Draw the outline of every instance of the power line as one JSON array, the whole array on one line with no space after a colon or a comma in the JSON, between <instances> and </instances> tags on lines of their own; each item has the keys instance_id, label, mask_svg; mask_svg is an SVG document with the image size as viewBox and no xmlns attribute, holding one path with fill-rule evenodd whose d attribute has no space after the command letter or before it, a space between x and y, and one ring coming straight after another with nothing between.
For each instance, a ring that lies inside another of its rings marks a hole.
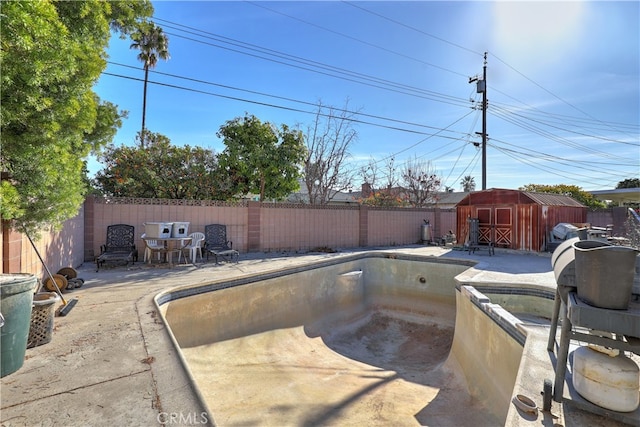
<instances>
[{"instance_id":1,"label":"power line","mask_svg":"<svg viewBox=\"0 0 640 427\"><path fill-rule=\"evenodd\" d=\"M495 90L502 94L521 103L527 107L526 109L521 107L509 106L506 104L495 103L492 105L504 105L503 110L511 114L517 115L527 120L537 121L545 125L569 132L572 132L598 139L632 145L640 145L625 141L594 135L581 133L569 130L565 128L544 123L542 121L527 117L516 112L520 110L525 110L530 113L537 113L544 116L547 120L552 119L557 119L557 121L565 125L572 126L571 120L577 121L581 124L577 125L583 129L590 128L600 130L604 130L601 128L597 128L592 125L596 124L600 124L610 130L614 130L618 132L626 134L627 131L635 131L636 135L632 137L637 138L637 133L640 127L637 125L599 121L594 122L592 119L579 118L556 114L547 113L514 98L502 92ZM616 129L622 127L629 128L624 130Z\"/></svg>"},{"instance_id":2,"label":"power line","mask_svg":"<svg viewBox=\"0 0 640 427\"><path fill-rule=\"evenodd\" d=\"M577 111L594 120L600 122L600 120L594 117L590 114L579 108L545 88L510 65L504 61L494 54L493 55L496 59L525 79L555 98Z\"/></svg>"},{"instance_id":3,"label":"power line","mask_svg":"<svg viewBox=\"0 0 640 427\"><path fill-rule=\"evenodd\" d=\"M187 81L202 84L258 95L286 101L314 107L318 108L318 104L307 101L298 100L288 97L280 96L263 92L240 88L233 86L216 83L209 81L182 76L174 74L161 72L156 70L149 70L150 73ZM417 123L370 114L352 111L334 107L333 109L336 111L382 120L418 127L440 130L442 128ZM137 70L141 69L135 66L109 61L108 62L109 64ZM455 133L462 133L455 131L448 131Z\"/></svg>"},{"instance_id":4,"label":"power line","mask_svg":"<svg viewBox=\"0 0 640 427\"><path fill-rule=\"evenodd\" d=\"M459 49L473 54L480 55L480 53L467 48L458 44L426 32L419 29L366 8L348 1L343 0L344 3L370 14L403 27ZM587 113L579 109L540 85L498 57L494 54L493 56L505 65L535 85L588 117L593 121L594 120L610 128L613 128L608 123L596 119ZM610 138L586 135L605 140L611 140ZM515 99L504 93L496 89L496 91L513 99ZM627 143L624 141L612 140L613 141L623 143ZM528 105L521 101L517 101L524 105ZM630 143L628 144L637 145Z\"/></svg>"},{"instance_id":5,"label":"power line","mask_svg":"<svg viewBox=\"0 0 640 427\"><path fill-rule=\"evenodd\" d=\"M209 44L215 47L220 47L224 49L228 49L241 54L254 56L264 60L268 60L292 67L300 68L304 70L327 75L336 78L340 78L360 84L365 84L377 88L396 92L404 95L417 96L416 94L408 91L422 91L422 89L415 88L364 74L355 72L310 60L285 54L269 49L258 47L252 44L254 51L259 51L262 55L257 55L249 54L249 53L212 44L175 34L175 36L200 43ZM548 120L555 120L565 124L569 124L568 120L585 120L562 115L556 115L538 110L528 106L527 111L531 114L540 114L547 118L547 121L535 118L535 116L528 117L522 114L516 113L510 109L503 107L501 112L499 105L494 104L496 108L491 107L491 111L496 113L498 117L507 122L532 132L576 149L588 151L601 156L612 158L617 158L608 153L584 146L572 141L563 138L553 133L540 128L540 126L546 126L557 131L572 133L576 135L600 139L608 142L621 143L633 146L639 146L636 143L610 138L591 135L584 132L574 131L567 129ZM321 29L364 44L411 59L418 62L424 62L373 44L350 36L346 34L328 29L317 25L254 3L248 2L253 5ZM415 28L350 3L351 2L344 2L348 5L380 17L394 23L416 31L424 35L472 53L478 53L461 46ZM427 99L459 106L462 101L458 98L453 97L435 92L427 91L430 95L423 98ZM608 128L615 126L626 127L632 131L638 128L633 125L615 124L596 120L592 120L586 123L591 125L598 123ZM573 105L568 103L545 89L532 80L528 78L499 58L495 57L501 62L536 85L573 108ZM411 126L426 126L394 119L389 119L378 116L367 115L378 120L390 120ZM300 64L304 64L304 67L270 58L265 58L263 55L270 55L275 57ZM243 49L251 49L245 46L251 46L251 45L231 39L225 37L226 40L231 40L230 44L236 43L240 43ZM434 66L457 75L463 76L463 74L432 64L426 63L426 65ZM425 139L395 154L396 155L414 147L429 138ZM292 102L305 102L289 99L282 97L282 99ZM254 92L262 96L273 96L267 94ZM508 96L497 89L494 90L499 93ZM271 105L266 103L259 103L263 105ZM582 113L585 114L582 110L576 109ZM583 130L588 126L582 126ZM531 150L533 154L538 152ZM543 156L547 156L543 153L539 154ZM298 111L295 109L289 109L293 111ZM303 111L309 114L314 113ZM390 127L388 127L397 130L402 130ZM517 101L525 105L522 101ZM178 29L180 32L185 30ZM368 83L373 81L375 84ZM253 101L246 100L248 103ZM200 34L199 37L205 37ZM308 69L312 67L317 69ZM235 88L234 90L243 90ZM464 145L461 152L464 151ZM185 28L191 27L181 26Z\"/></svg>"},{"instance_id":6,"label":"power line","mask_svg":"<svg viewBox=\"0 0 640 427\"><path fill-rule=\"evenodd\" d=\"M192 92L226 99L274 108L289 111L326 117L330 117L330 115L316 111L311 111L258 101L210 92L202 90L166 83L148 80L148 84L152 84L160 86ZM447 129L439 129L436 133L430 134L425 132L390 126L352 118L343 118L345 120L356 123L362 124L404 132L428 136L425 140L434 136L439 136L440 138L456 140L460 138L438 135ZM107 72L103 72L104 75L131 80L135 81L144 82L143 79ZM358 114L356 111L352 114Z\"/></svg>"},{"instance_id":7,"label":"power line","mask_svg":"<svg viewBox=\"0 0 640 427\"><path fill-rule=\"evenodd\" d=\"M453 182L457 183L459 179L463 177L467 171L468 170L473 170L476 166L481 157L480 155L481 151L480 150L476 150L476 152L473 157L469 163Z\"/></svg>"},{"instance_id":8,"label":"power line","mask_svg":"<svg viewBox=\"0 0 640 427\"><path fill-rule=\"evenodd\" d=\"M498 142L509 146L518 148L527 152L520 152L522 154L529 157L533 155L539 156L542 159L551 159L548 161L555 161L566 162L567 165L571 166L576 167L576 163L574 160L550 154L542 152L529 149L525 147L521 147L496 138L492 138L492 142ZM581 160L580 162L581 164L604 165L618 167L635 167L638 165L634 163L618 163L595 161Z\"/></svg>"},{"instance_id":9,"label":"power line","mask_svg":"<svg viewBox=\"0 0 640 427\"><path fill-rule=\"evenodd\" d=\"M419 145L433 137L438 136L442 132L448 130L448 128L454 125L462 120L472 113L472 111L468 113L457 119L444 128L443 128L434 134L432 134L425 138L403 149L385 157L378 161L374 162L374 164L380 163L395 157L400 154L409 150ZM454 138L449 138L452 139ZM460 139L455 139L458 140Z\"/></svg>"},{"instance_id":10,"label":"power line","mask_svg":"<svg viewBox=\"0 0 640 427\"><path fill-rule=\"evenodd\" d=\"M326 73L263 57L209 43L175 34L172 35L182 38L200 43L208 44L212 46L230 50L245 55L255 56L261 59L279 63L309 71L327 75L331 77L339 78L350 81L410 96L419 96L414 93L396 90L389 88L392 87L417 91L430 95L422 98L442 102L449 103L453 105L461 105L462 100L448 95L401 84L361 73L356 72L295 56L287 54L274 50L247 43L216 34L180 24L160 18L153 18L159 21L169 24L170 27L192 34L203 36L199 33L207 34L207 38L212 38L215 40L220 40L226 43L256 51L263 52L282 58L295 61L344 74L351 77L362 78L365 82L358 81L338 75ZM413 27L407 26L395 20L387 19L390 21L437 39L461 49L469 50L461 46L424 32ZM625 143L625 141L614 140L610 138L599 137L582 133L579 134L586 136ZM376 84L370 84L365 81L379 82L383 84L387 84L391 87L382 87ZM517 101L525 105L526 104L496 89L496 91ZM539 111L552 117L557 117L561 119L562 115L554 115ZM352 6L364 10L364 8L344 2ZM367 12L377 15L376 13L367 10ZM444 100L447 99L456 102L448 102ZM536 120L522 116L524 118L535 121ZM606 122L598 122L609 125ZM190 31L183 30L185 28L189 29ZM538 110L529 106L530 109ZM434 99L431 95L438 97ZM558 130L565 130L562 127ZM626 143L634 145L633 143L626 142ZM553 127L550 123L548 126Z\"/></svg>"},{"instance_id":11,"label":"power line","mask_svg":"<svg viewBox=\"0 0 640 427\"><path fill-rule=\"evenodd\" d=\"M614 159L622 157L603 151L599 150L580 144L574 142L566 138L560 137L536 127L527 123L523 123L509 116L498 109L493 109L495 116L504 120L505 121L544 137L564 145L583 151L587 151L597 155Z\"/></svg>"},{"instance_id":12,"label":"power line","mask_svg":"<svg viewBox=\"0 0 640 427\"><path fill-rule=\"evenodd\" d=\"M468 137L466 142L467 143L463 145L457 158L453 165L450 169L449 173L443 181L446 182L449 178L455 169L459 160L464 152L470 141ZM476 116L468 132L468 136L470 136L477 123L478 117L479 117L477 113ZM479 155L477 150L471 162ZM462 173L466 171L470 164L469 164ZM455 181L457 181L458 177Z\"/></svg>"},{"instance_id":13,"label":"power line","mask_svg":"<svg viewBox=\"0 0 640 427\"><path fill-rule=\"evenodd\" d=\"M393 19L365 8L358 4L351 2L343 0L342 2L348 5L361 10L365 12L383 19L398 25L412 30L421 34L457 48L471 53L482 57L483 54L481 52L477 52L465 47L442 38L426 32L414 27ZM457 73L453 72L465 77L467 76Z\"/></svg>"},{"instance_id":14,"label":"power line","mask_svg":"<svg viewBox=\"0 0 640 427\"><path fill-rule=\"evenodd\" d=\"M576 130L572 130L564 128L547 123L528 117L522 115L511 111L505 110L506 113L516 116L524 120L528 120L536 123L562 131L575 134L576 135L589 137L595 139L599 139L604 141L640 147L640 143L636 143L610 138L587 134Z\"/></svg>"},{"instance_id":15,"label":"power line","mask_svg":"<svg viewBox=\"0 0 640 427\"><path fill-rule=\"evenodd\" d=\"M580 182L584 182L596 186L602 185L602 182L589 181L586 179L593 179L593 176L589 176L575 173L571 175L566 175L566 170L545 166L535 163L524 157L519 157L514 154L513 151L505 148L491 145L504 154L520 163L526 164L534 168L572 181L576 181L576 177L580 177ZM610 178L611 174L607 174L606 177ZM618 175L622 177L626 175Z\"/></svg>"},{"instance_id":16,"label":"power line","mask_svg":"<svg viewBox=\"0 0 640 427\"><path fill-rule=\"evenodd\" d=\"M173 23L174 29L208 39L212 39L233 45L241 48L293 62L287 62L240 50L170 32L164 32L172 36L249 56L298 69L332 77L402 94L463 107L466 103L466 100L449 95L392 81L307 59L251 44L178 24ZM155 17L154 19L170 23L172 22ZM183 30L182 28L188 28L197 32ZM224 39L232 41L219 40ZM296 65L296 63L305 65Z\"/></svg>"},{"instance_id":17,"label":"power line","mask_svg":"<svg viewBox=\"0 0 640 427\"><path fill-rule=\"evenodd\" d=\"M460 76L466 77L466 75L428 62L420 60L414 57L397 52L357 38L313 23L273 9L265 6L263 4L250 1L245 2L272 12L289 18L305 24L340 36L357 42L395 55L407 59L435 68Z\"/></svg>"}]
</instances>

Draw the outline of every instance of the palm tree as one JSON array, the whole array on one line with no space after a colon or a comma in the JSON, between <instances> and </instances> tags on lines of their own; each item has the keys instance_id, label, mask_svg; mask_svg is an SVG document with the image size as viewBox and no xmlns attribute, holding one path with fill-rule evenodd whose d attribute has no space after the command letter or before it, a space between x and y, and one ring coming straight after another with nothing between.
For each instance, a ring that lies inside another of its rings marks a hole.
<instances>
[{"instance_id":1,"label":"palm tree","mask_svg":"<svg viewBox=\"0 0 640 427\"><path fill-rule=\"evenodd\" d=\"M141 142L141 146L144 147L145 120L146 114L146 101L148 77L149 68L155 68L158 58L165 60L170 58L168 47L168 39L161 27L156 26L154 22L148 22L141 25L131 36L132 42L129 48L141 50L137 57L144 65L145 74L143 98L142 127L140 136Z\"/></svg>"},{"instance_id":2,"label":"palm tree","mask_svg":"<svg viewBox=\"0 0 640 427\"><path fill-rule=\"evenodd\" d=\"M473 177L469 175L470 176L465 176L461 181L460 183L462 187L464 192L470 192L475 191L475 185L476 187L475 181Z\"/></svg>"}]
</instances>

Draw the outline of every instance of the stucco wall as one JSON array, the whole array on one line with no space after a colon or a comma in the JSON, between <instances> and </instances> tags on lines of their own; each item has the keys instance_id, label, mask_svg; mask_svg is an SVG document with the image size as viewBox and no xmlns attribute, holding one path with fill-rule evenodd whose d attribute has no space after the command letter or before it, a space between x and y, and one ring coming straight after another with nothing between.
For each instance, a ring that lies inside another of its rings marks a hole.
<instances>
[{"instance_id":1,"label":"stucco wall","mask_svg":"<svg viewBox=\"0 0 640 427\"><path fill-rule=\"evenodd\" d=\"M84 262L84 221L85 213L82 207L77 216L64 222L63 226L60 231L48 230L42 230L39 237L31 236L38 251L46 263L53 275L62 267L78 267ZM4 223L2 229L2 273L30 273L41 279L48 277L43 266L27 236L9 227Z\"/></svg>"}]
</instances>

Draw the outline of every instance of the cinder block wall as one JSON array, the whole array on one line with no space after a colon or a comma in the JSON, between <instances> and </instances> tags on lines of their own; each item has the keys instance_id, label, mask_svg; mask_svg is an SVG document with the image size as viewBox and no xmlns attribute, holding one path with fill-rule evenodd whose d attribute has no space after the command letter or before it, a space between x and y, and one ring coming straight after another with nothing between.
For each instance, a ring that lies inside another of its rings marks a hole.
<instances>
[{"instance_id":1,"label":"cinder block wall","mask_svg":"<svg viewBox=\"0 0 640 427\"><path fill-rule=\"evenodd\" d=\"M35 244L50 270L55 273L62 267L78 267L84 262L92 262L104 242L108 225L122 223L134 225L136 229L136 244L141 255L144 244L141 238L145 222L178 221L190 222L189 232L203 231L206 224L220 223L227 225L228 237L239 252L305 251L324 248L330 249L418 244L421 237L421 226L426 219L432 225L432 238L437 238L456 228L456 209L427 208L423 209L383 208L364 206L326 206L249 202L227 203L228 202L130 198L100 199L89 196L76 217L66 221L59 232L43 230ZM8 222L2 221L0 253L2 260L0 273L30 273L44 279L46 272L26 236L10 228ZM587 212L587 222L597 225L614 224L613 209Z\"/></svg>"},{"instance_id":2,"label":"cinder block wall","mask_svg":"<svg viewBox=\"0 0 640 427\"><path fill-rule=\"evenodd\" d=\"M330 249L414 244L419 242L421 235L420 227L426 219L433 225L433 236L440 236L455 225L455 211L429 208L375 208L364 206L318 206L299 204L246 202L230 203L226 202L124 198L116 199L88 198L85 204L85 212L93 212L93 218L85 221L89 229L85 234L85 261L93 260L95 255L100 253L100 245L104 244L107 226L120 223L133 225L136 230L136 246L143 249L144 243L140 237L144 232L144 222L189 222L189 232L202 231L207 224L219 223L227 226L228 237L233 243L233 247L241 252L303 251L326 248Z\"/></svg>"}]
</instances>

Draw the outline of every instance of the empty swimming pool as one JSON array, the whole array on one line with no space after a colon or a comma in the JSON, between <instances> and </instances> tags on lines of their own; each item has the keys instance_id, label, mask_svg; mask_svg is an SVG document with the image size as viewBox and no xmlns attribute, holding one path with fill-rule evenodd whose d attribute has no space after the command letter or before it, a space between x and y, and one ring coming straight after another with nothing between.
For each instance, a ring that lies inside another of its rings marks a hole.
<instances>
[{"instance_id":1,"label":"empty swimming pool","mask_svg":"<svg viewBox=\"0 0 640 427\"><path fill-rule=\"evenodd\" d=\"M521 345L501 329L490 326L491 320L457 290L455 277L473 265L470 261L375 252L355 255L338 260L313 263L307 266L223 282L172 290L158 296L156 300L193 380L215 423L225 425L498 425L503 423L522 351ZM487 349L474 347L472 334L484 334L490 345ZM482 361L494 357L493 351L500 354L500 373Z\"/></svg>"}]
</instances>

